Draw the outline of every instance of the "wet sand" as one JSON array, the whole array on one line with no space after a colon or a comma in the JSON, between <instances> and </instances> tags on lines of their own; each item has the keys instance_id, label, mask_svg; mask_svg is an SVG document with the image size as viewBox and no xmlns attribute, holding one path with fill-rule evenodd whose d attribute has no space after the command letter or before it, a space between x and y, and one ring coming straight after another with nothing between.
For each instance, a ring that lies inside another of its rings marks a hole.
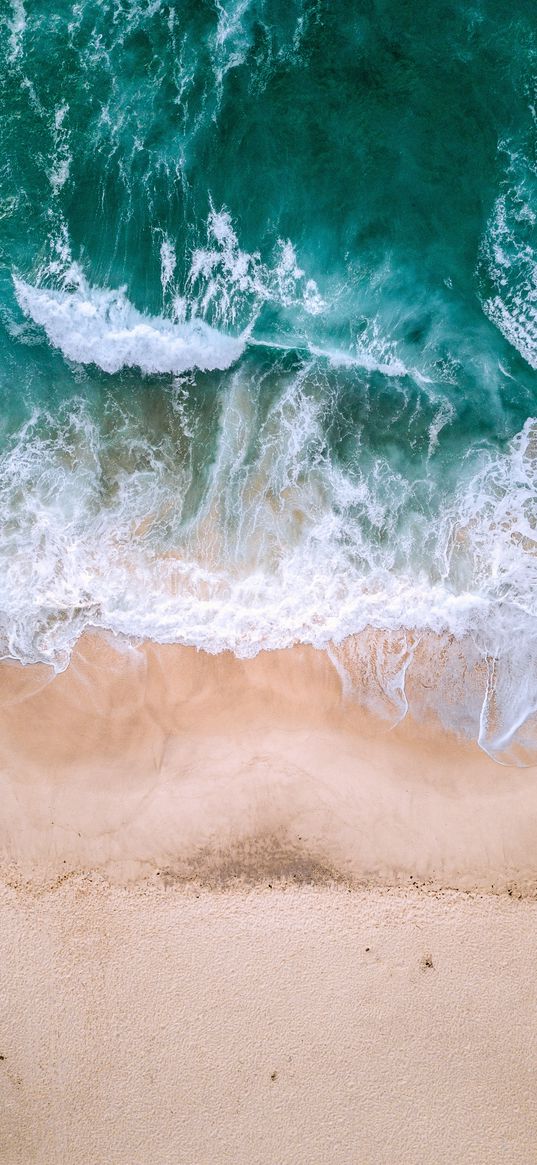
<instances>
[{"instance_id":1,"label":"wet sand","mask_svg":"<svg viewBox=\"0 0 537 1165\"><path fill-rule=\"evenodd\" d=\"M47 668L0 665L0 1001L0 1162L11 1165L311 1165L441 1165L452 1161L530 1164L537 1140L536 1007L534 972L537 950L537 783L534 770L498 766L474 745L409 719L392 730L344 696L340 676L326 655L308 647L263 654L252 660L85 636L66 672L53 678Z\"/></svg>"},{"instance_id":2,"label":"wet sand","mask_svg":"<svg viewBox=\"0 0 537 1165\"><path fill-rule=\"evenodd\" d=\"M436 887L533 893L537 885L537 783L534 770L499 766L474 744L408 720L393 729L344 697L340 677L325 654L308 647L264 654L243 662L230 655L210 656L185 647L130 646L88 635L81 643L68 670L52 678L49 669L5 663L0 668L0 766L3 811L0 823L0 851L5 869L39 884L88 868L121 883L156 875L213 885L239 878L248 883L292 877L299 881L342 879L352 885L407 885L412 881Z\"/></svg>"}]
</instances>

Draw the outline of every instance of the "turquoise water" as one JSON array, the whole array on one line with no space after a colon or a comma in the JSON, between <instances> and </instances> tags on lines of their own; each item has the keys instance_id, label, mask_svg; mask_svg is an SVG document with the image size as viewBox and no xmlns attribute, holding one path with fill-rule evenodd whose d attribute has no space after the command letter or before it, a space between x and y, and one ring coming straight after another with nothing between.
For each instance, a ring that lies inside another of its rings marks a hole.
<instances>
[{"instance_id":1,"label":"turquoise water","mask_svg":"<svg viewBox=\"0 0 537 1165\"><path fill-rule=\"evenodd\" d=\"M521 0L423 5L414 0L263 0L78 0L1 0L0 219L0 639L6 656L65 667L77 638L88 626L245 655L304 641L335 652L346 637L369 627L393 636L376 663L375 684L405 712L405 678L428 631L442 634L451 654L436 688L436 709L449 725L473 734L494 755L509 760L514 742L528 751L537 696L537 12Z\"/></svg>"}]
</instances>

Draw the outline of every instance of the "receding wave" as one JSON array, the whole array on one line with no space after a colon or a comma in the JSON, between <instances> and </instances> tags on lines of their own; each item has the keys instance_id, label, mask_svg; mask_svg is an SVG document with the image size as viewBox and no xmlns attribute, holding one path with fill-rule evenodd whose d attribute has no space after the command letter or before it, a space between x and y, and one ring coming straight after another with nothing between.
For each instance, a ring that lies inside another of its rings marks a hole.
<instances>
[{"instance_id":1,"label":"receding wave","mask_svg":"<svg viewBox=\"0 0 537 1165\"><path fill-rule=\"evenodd\" d=\"M537 422L529 420L506 452L477 451L475 465L449 503L439 498L433 513L417 508L409 483L381 455L345 470L326 452L326 403L321 395L309 395L295 375L279 393L261 422L248 376L238 369L222 406L215 451L207 462L203 492L195 494L200 471L191 453L200 436L187 412L181 380L168 398L172 418L155 443L138 431L103 434L80 398L59 418L35 413L0 460L0 493L4 521L0 554L5 583L1 607L3 652L15 658L65 667L78 636L89 627L246 656L303 641L329 650L367 629L406 635L414 646L426 632L468 642L485 668L484 691L472 717L465 704L439 699L436 711L456 729L473 732L491 752L503 753L517 729L537 707L534 661L537 647ZM394 652L390 650L378 673L386 694L393 690Z\"/></svg>"}]
</instances>

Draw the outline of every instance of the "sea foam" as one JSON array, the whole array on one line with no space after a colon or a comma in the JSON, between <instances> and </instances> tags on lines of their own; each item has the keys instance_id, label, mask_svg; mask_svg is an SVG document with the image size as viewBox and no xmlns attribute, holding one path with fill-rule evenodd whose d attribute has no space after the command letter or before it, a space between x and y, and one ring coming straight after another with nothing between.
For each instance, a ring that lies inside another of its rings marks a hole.
<instances>
[{"instance_id":1,"label":"sea foam","mask_svg":"<svg viewBox=\"0 0 537 1165\"><path fill-rule=\"evenodd\" d=\"M226 369L242 356L262 304L271 303L284 310L293 309L298 321L297 343L308 346L300 327L300 319L321 315L327 306L314 280L300 267L291 240L277 240L272 263L262 262L259 254L242 251L228 211L211 207L206 224L207 246L193 249L183 287L176 281L177 247L170 235L162 235L160 257L163 315L142 314L130 301L125 288L113 289L92 286L73 256L68 231L60 216L58 229L48 239L50 258L37 269L35 282L12 275L16 299L24 314L44 329L50 343L68 359L83 364L94 364L111 374L125 367L139 367L143 373L184 373L192 370L209 371ZM62 106L56 113L57 141L49 180L57 194L69 176L69 162L64 125L67 106ZM295 339L292 334L286 347L294 346ZM397 363L385 367L397 372Z\"/></svg>"},{"instance_id":2,"label":"sea foam","mask_svg":"<svg viewBox=\"0 0 537 1165\"><path fill-rule=\"evenodd\" d=\"M537 707L537 506L537 423L530 420L505 452L480 450L454 497L429 515L414 510L410 483L380 454L347 472L326 452L326 400L307 389L308 368L289 379L262 420L248 374L240 368L231 373L205 486L193 510L186 507L197 475L191 444L205 441L197 419L185 415L182 397L169 398L173 416L156 443L140 429L104 432L80 399L55 418L35 414L0 458L0 502L4 519L0 545L0 564L4 586L0 614L2 652L25 663L39 661L64 669L79 635L91 627L131 637L182 643L213 652L229 650L242 657L303 642L340 654L345 642L374 632L388 637L388 647L374 656L376 684L396 718L427 700L448 727L471 733L491 754L512 760L524 725ZM422 667L424 636L463 644L448 680L430 660ZM478 692L468 697L466 671L476 677ZM351 690L366 666L349 669ZM459 683L460 699L451 698Z\"/></svg>"},{"instance_id":3,"label":"sea foam","mask_svg":"<svg viewBox=\"0 0 537 1165\"><path fill-rule=\"evenodd\" d=\"M85 364L94 364L111 374L125 367L137 367L146 373L180 373L193 369L206 370L225 369L238 359L244 349L246 339L223 334L200 318L178 323L166 318L144 315L130 303L124 290L104 290L91 287L82 279L76 287L58 289L35 286L14 276L14 284L17 300L23 312L44 329L51 344L60 350L67 359Z\"/></svg>"},{"instance_id":4,"label":"sea foam","mask_svg":"<svg viewBox=\"0 0 537 1165\"><path fill-rule=\"evenodd\" d=\"M504 183L505 188L496 200L481 248L480 267L491 289L482 302L484 311L508 341L533 368L537 368L537 249L535 245L535 228L537 221L537 199L534 174L524 155L502 143L502 151L507 154L507 173Z\"/></svg>"}]
</instances>

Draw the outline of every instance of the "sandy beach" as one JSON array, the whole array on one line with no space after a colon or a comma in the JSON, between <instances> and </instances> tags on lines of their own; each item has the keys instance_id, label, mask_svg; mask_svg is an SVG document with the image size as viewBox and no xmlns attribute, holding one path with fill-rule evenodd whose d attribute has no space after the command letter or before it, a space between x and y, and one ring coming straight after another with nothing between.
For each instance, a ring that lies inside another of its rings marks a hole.
<instances>
[{"instance_id":1,"label":"sandy beach","mask_svg":"<svg viewBox=\"0 0 537 1165\"><path fill-rule=\"evenodd\" d=\"M15 880L52 884L63 876L91 869L122 885L145 878L218 886L239 880L249 885L281 880L342 882L352 886L409 886L533 894L537 883L537 789L534 770L494 764L476 745L407 718L395 727L366 713L356 701L345 696L340 675L326 654L307 647L262 654L244 662L229 654L213 656L193 650L85 636L66 671L55 676L48 668L5 663L1 669L0 746L3 810L0 826L0 851Z\"/></svg>"},{"instance_id":2,"label":"sandy beach","mask_svg":"<svg viewBox=\"0 0 537 1165\"><path fill-rule=\"evenodd\" d=\"M535 1059L537 922L537 793L534 770L499 766L477 748L429 724L389 726L344 695L341 676L325 654L306 647L249 659L85 636L67 670L55 677L44 667L2 664L0 728L2 890L0 897L1 968L0 1159L6 1165L312 1165L406 1165L466 1161L530 1165L537 1136Z\"/></svg>"},{"instance_id":3,"label":"sandy beach","mask_svg":"<svg viewBox=\"0 0 537 1165\"><path fill-rule=\"evenodd\" d=\"M314 887L187 893L177 887L123 890L86 875L39 894L4 888L0 897L0 953L2 970L0 1159L8 1165L267 1165L450 1165L461 1160L476 1165L530 1165L535 1159L537 913L534 901L499 897Z\"/></svg>"}]
</instances>

